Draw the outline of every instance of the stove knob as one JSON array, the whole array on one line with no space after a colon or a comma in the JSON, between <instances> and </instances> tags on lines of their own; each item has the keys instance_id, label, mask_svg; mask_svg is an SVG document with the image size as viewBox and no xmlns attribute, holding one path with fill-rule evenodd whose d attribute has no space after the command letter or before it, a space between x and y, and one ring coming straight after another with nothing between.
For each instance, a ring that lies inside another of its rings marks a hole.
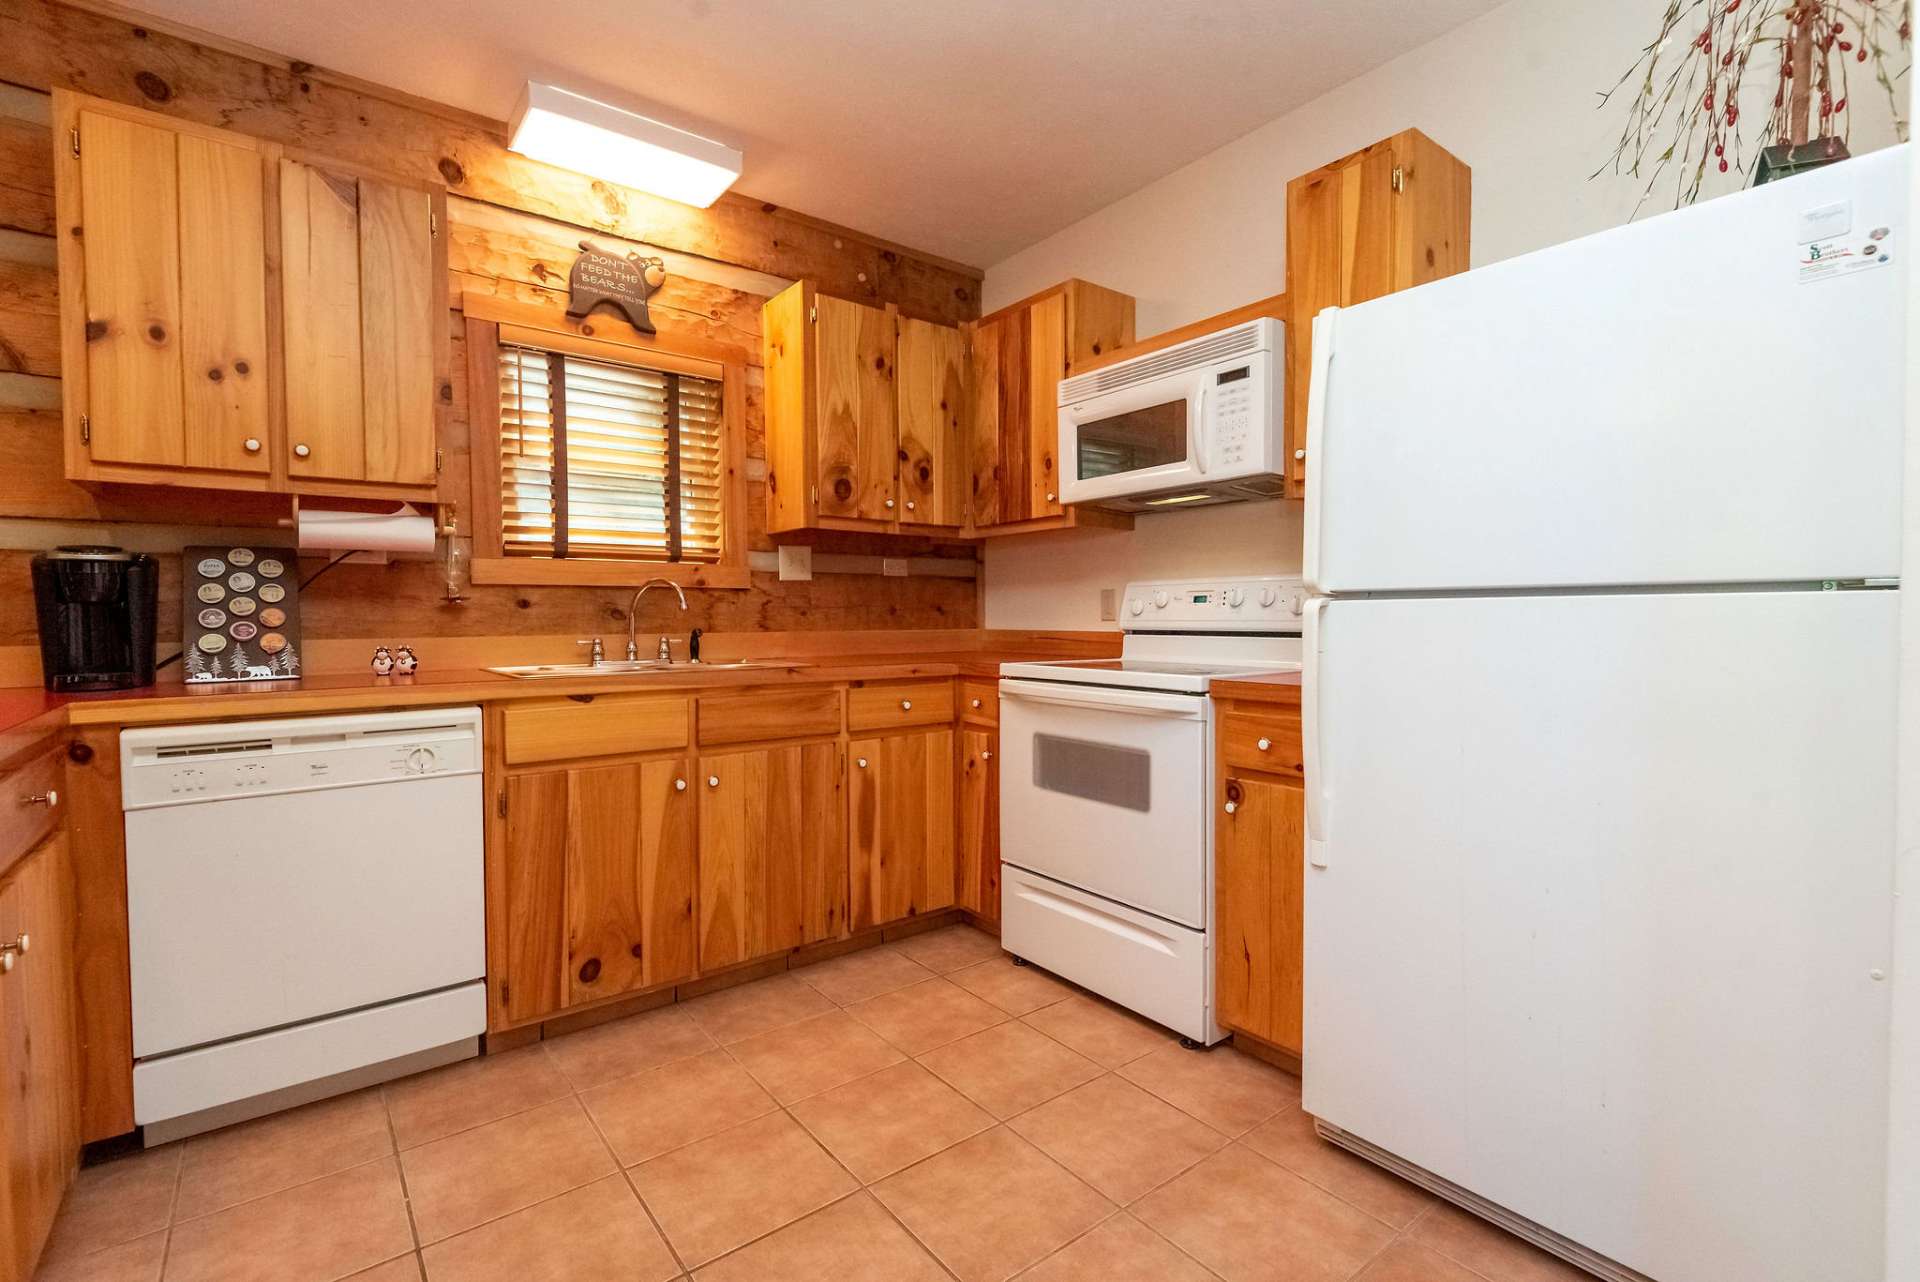
<instances>
[{"instance_id":1,"label":"stove knob","mask_svg":"<svg viewBox=\"0 0 1920 1282\"><path fill-rule=\"evenodd\" d=\"M1303 614L1304 603L1304 599L1300 594L1295 594L1291 597L1290 604L1290 612L1294 615L1298 616Z\"/></svg>"},{"instance_id":2,"label":"stove knob","mask_svg":"<svg viewBox=\"0 0 1920 1282\"><path fill-rule=\"evenodd\" d=\"M1269 608L1275 603L1276 595L1272 587L1261 589L1259 603L1262 608Z\"/></svg>"},{"instance_id":3,"label":"stove knob","mask_svg":"<svg viewBox=\"0 0 1920 1282\"><path fill-rule=\"evenodd\" d=\"M1226 604L1231 608L1238 608L1242 603L1244 598L1241 589L1228 589L1225 593Z\"/></svg>"},{"instance_id":4,"label":"stove knob","mask_svg":"<svg viewBox=\"0 0 1920 1282\"><path fill-rule=\"evenodd\" d=\"M1131 614L1138 616L1144 612L1145 606L1145 602L1140 598L1136 597L1129 600L1129 609Z\"/></svg>"},{"instance_id":5,"label":"stove knob","mask_svg":"<svg viewBox=\"0 0 1920 1282\"><path fill-rule=\"evenodd\" d=\"M1169 595L1164 591L1156 591L1153 595L1153 603L1156 608L1165 608L1169 602Z\"/></svg>"}]
</instances>

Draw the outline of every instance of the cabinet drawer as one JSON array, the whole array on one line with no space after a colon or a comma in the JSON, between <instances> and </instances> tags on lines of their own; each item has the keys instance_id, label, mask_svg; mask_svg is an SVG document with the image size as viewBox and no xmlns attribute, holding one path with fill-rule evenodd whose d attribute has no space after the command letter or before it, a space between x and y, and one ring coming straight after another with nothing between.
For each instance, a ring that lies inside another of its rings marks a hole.
<instances>
[{"instance_id":1,"label":"cabinet drawer","mask_svg":"<svg viewBox=\"0 0 1920 1282\"><path fill-rule=\"evenodd\" d=\"M504 755L508 764L624 754L683 747L689 743L689 705L686 696L645 696L603 695L584 703L567 699L509 704L504 714Z\"/></svg>"},{"instance_id":2,"label":"cabinet drawer","mask_svg":"<svg viewBox=\"0 0 1920 1282\"><path fill-rule=\"evenodd\" d=\"M1303 777L1302 723L1298 715L1287 713L1227 713L1222 719L1223 754L1228 765L1242 769Z\"/></svg>"},{"instance_id":3,"label":"cabinet drawer","mask_svg":"<svg viewBox=\"0 0 1920 1282\"><path fill-rule=\"evenodd\" d=\"M839 687L824 685L703 695L697 700L699 741L706 745L838 734L841 726L841 695Z\"/></svg>"},{"instance_id":4,"label":"cabinet drawer","mask_svg":"<svg viewBox=\"0 0 1920 1282\"><path fill-rule=\"evenodd\" d=\"M37 845L54 828L65 808L63 761L63 754L56 748L32 759L0 778L0 875L4 873L15 861Z\"/></svg>"},{"instance_id":5,"label":"cabinet drawer","mask_svg":"<svg viewBox=\"0 0 1920 1282\"><path fill-rule=\"evenodd\" d=\"M998 725L998 685L996 681L982 680L964 680L959 683L961 717L965 720L992 725Z\"/></svg>"},{"instance_id":6,"label":"cabinet drawer","mask_svg":"<svg viewBox=\"0 0 1920 1282\"><path fill-rule=\"evenodd\" d=\"M942 723L954 719L954 692L951 680L906 682L852 687L848 693L848 727L854 732L886 729L892 727Z\"/></svg>"}]
</instances>

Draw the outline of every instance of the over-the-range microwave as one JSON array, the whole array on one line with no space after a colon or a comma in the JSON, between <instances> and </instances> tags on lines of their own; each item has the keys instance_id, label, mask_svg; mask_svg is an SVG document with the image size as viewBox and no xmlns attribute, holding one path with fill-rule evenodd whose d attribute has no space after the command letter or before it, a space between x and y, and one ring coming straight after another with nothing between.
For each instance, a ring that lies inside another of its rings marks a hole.
<instances>
[{"instance_id":1,"label":"over-the-range microwave","mask_svg":"<svg viewBox=\"0 0 1920 1282\"><path fill-rule=\"evenodd\" d=\"M1063 501L1134 511L1154 511L1246 499L1279 497L1282 493L1283 325L1278 318L1260 318L1063 380L1059 385L1058 446Z\"/></svg>"}]
</instances>

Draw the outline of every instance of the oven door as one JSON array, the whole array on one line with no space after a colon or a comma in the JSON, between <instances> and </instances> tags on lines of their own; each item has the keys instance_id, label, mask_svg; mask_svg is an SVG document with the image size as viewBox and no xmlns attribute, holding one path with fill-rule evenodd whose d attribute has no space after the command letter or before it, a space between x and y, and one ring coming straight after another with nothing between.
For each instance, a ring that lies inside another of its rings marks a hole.
<instances>
[{"instance_id":1,"label":"oven door","mask_svg":"<svg viewBox=\"0 0 1920 1282\"><path fill-rule=\"evenodd\" d=\"M1190 371L1123 388L1062 406L1059 412L1059 456L1063 502L1068 504L1138 495L1199 483L1204 477L1207 453L1203 439L1209 371Z\"/></svg>"},{"instance_id":2,"label":"oven door","mask_svg":"<svg viewBox=\"0 0 1920 1282\"><path fill-rule=\"evenodd\" d=\"M1168 920L1204 930L1208 922L1210 699L1199 696L1025 680L1001 680L1001 856L1004 861Z\"/></svg>"}]
</instances>

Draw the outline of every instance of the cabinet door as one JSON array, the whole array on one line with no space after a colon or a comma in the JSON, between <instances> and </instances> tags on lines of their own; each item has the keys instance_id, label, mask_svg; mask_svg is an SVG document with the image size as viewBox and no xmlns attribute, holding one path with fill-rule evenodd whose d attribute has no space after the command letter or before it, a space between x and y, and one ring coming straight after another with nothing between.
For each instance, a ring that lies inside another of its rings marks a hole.
<instances>
[{"instance_id":1,"label":"cabinet door","mask_svg":"<svg viewBox=\"0 0 1920 1282\"><path fill-rule=\"evenodd\" d=\"M952 906L955 901L955 837L953 731L944 729L857 740L849 745L848 779L852 927L857 930Z\"/></svg>"},{"instance_id":2,"label":"cabinet door","mask_svg":"<svg viewBox=\"0 0 1920 1282\"><path fill-rule=\"evenodd\" d=\"M895 517L894 490L898 444L895 385L895 319L889 312L817 294L812 336L815 345L818 512L821 516L890 522Z\"/></svg>"},{"instance_id":3,"label":"cabinet door","mask_svg":"<svg viewBox=\"0 0 1920 1282\"><path fill-rule=\"evenodd\" d=\"M693 812L685 760L670 759L570 771L566 868L567 973L569 1002L575 1004L688 978L695 973L693 914L695 867Z\"/></svg>"},{"instance_id":4,"label":"cabinet door","mask_svg":"<svg viewBox=\"0 0 1920 1282\"><path fill-rule=\"evenodd\" d=\"M958 527L965 521L966 453L970 422L968 414L968 357L966 335L959 329L903 317L898 321L897 360L900 507L895 510L904 524Z\"/></svg>"},{"instance_id":5,"label":"cabinet door","mask_svg":"<svg viewBox=\"0 0 1920 1282\"><path fill-rule=\"evenodd\" d=\"M569 789L566 770L510 775L506 783L506 817L500 853L489 886L489 963L491 1027L509 1027L551 1014L562 1007L566 961L566 898Z\"/></svg>"},{"instance_id":6,"label":"cabinet door","mask_svg":"<svg viewBox=\"0 0 1920 1282\"><path fill-rule=\"evenodd\" d=\"M1253 775L1235 775L1222 782L1217 832L1216 913L1218 935L1216 987L1220 1023L1298 1053L1302 1041L1304 791L1300 783Z\"/></svg>"},{"instance_id":7,"label":"cabinet door","mask_svg":"<svg viewBox=\"0 0 1920 1282\"><path fill-rule=\"evenodd\" d=\"M78 165L86 364L87 457L97 463L264 474L269 466L268 372L262 159L251 143L223 141L97 111L78 113L81 141Z\"/></svg>"},{"instance_id":8,"label":"cabinet door","mask_svg":"<svg viewBox=\"0 0 1920 1282\"><path fill-rule=\"evenodd\" d=\"M1010 322L1004 319L978 324L972 332L969 347L970 366L967 447L968 484L967 517L973 527L990 527L1004 521L1002 499L1001 357L1005 331Z\"/></svg>"},{"instance_id":9,"label":"cabinet door","mask_svg":"<svg viewBox=\"0 0 1920 1282\"><path fill-rule=\"evenodd\" d=\"M1056 456L1058 439L1058 385L1066 371L1067 331L1067 296L1061 291L1037 302L1027 311L1026 376L1024 392L1028 401L1025 437L1027 491L1024 513L1031 518L1057 517L1065 510L1059 499L1060 482Z\"/></svg>"},{"instance_id":10,"label":"cabinet door","mask_svg":"<svg viewBox=\"0 0 1920 1282\"><path fill-rule=\"evenodd\" d=\"M996 731L970 728L961 730L960 805L959 905L995 922L1000 916L999 788Z\"/></svg>"},{"instance_id":11,"label":"cabinet door","mask_svg":"<svg viewBox=\"0 0 1920 1282\"><path fill-rule=\"evenodd\" d=\"M12 968L0 976L0 1071L4 1071L8 1218L12 1223L10 1268L17 1277L29 1278L76 1166L80 1143L72 922L73 904L66 835L58 832L23 859L0 890L0 943L29 936L30 950L15 957Z\"/></svg>"},{"instance_id":12,"label":"cabinet door","mask_svg":"<svg viewBox=\"0 0 1920 1282\"><path fill-rule=\"evenodd\" d=\"M433 234L433 201L427 191L329 171L294 160L281 160L281 204L288 453L287 470L292 478L425 486L435 481L438 349L444 321Z\"/></svg>"},{"instance_id":13,"label":"cabinet door","mask_svg":"<svg viewBox=\"0 0 1920 1282\"><path fill-rule=\"evenodd\" d=\"M700 760L699 959L705 971L844 934L847 915L847 866L839 746L824 742L706 756Z\"/></svg>"}]
</instances>

